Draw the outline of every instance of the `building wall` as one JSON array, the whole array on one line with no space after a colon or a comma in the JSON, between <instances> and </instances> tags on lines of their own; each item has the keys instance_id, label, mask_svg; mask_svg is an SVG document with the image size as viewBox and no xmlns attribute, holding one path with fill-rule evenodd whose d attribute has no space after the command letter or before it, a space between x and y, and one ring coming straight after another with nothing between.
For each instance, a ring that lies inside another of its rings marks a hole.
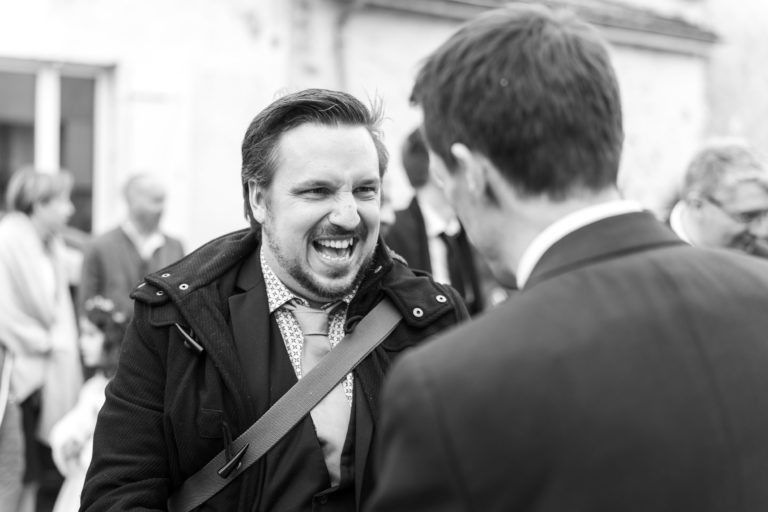
<instances>
[{"instance_id":1,"label":"building wall","mask_svg":"<svg viewBox=\"0 0 768 512\"><path fill-rule=\"evenodd\" d=\"M638 200L661 217L665 216L670 202L675 195L690 155L700 142L706 120L706 79L707 61L686 55L666 54L629 48L614 48L614 61L621 89L624 118L625 139L619 185L628 197Z\"/></svg>"},{"instance_id":2,"label":"building wall","mask_svg":"<svg viewBox=\"0 0 768 512\"><path fill-rule=\"evenodd\" d=\"M714 48L707 77L707 92L709 111L705 132L709 136L736 136L745 138L768 158L768 68L766 64L768 60L768 3L763 0L741 0L737 3L726 0L707 0L707 17L712 20L722 40Z\"/></svg>"},{"instance_id":3,"label":"building wall","mask_svg":"<svg viewBox=\"0 0 768 512\"><path fill-rule=\"evenodd\" d=\"M165 0L152 2L83 0L32 0L0 3L0 57L34 61L71 62L105 67L105 99L97 105L106 119L106 132L100 133L95 182L94 232L101 232L122 218L123 210L118 191L126 176L135 170L159 173L171 187L164 227L182 238L190 248L227 229L244 226L239 179L239 146L247 124L283 84L288 68L288 3L279 1L215 0Z\"/></svg>"}]
</instances>

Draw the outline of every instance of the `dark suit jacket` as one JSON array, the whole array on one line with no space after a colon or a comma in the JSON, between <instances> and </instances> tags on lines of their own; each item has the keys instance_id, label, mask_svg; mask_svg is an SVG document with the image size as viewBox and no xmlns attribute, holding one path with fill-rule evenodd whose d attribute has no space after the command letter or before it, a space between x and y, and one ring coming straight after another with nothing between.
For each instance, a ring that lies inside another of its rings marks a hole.
<instances>
[{"instance_id":1,"label":"dark suit jacket","mask_svg":"<svg viewBox=\"0 0 768 512\"><path fill-rule=\"evenodd\" d=\"M689 247L646 213L632 213L603 220L570 234L545 252L524 289L494 310L410 353L395 366L383 391L380 447L385 451L379 463L379 485L370 511L645 512L754 512L768 509L768 263L730 251L712 251Z\"/></svg>"},{"instance_id":2,"label":"dark suit jacket","mask_svg":"<svg viewBox=\"0 0 768 512\"><path fill-rule=\"evenodd\" d=\"M396 212L396 218L385 239L388 246L407 261L409 267L431 273L432 269L427 235L423 215L417 199L415 197L406 209ZM475 255L462 226L457 238L458 253L451 256L457 258L461 267L464 284L461 291L469 313L473 315L483 310L485 306L484 296ZM455 288L459 288L455 283L451 283Z\"/></svg>"}]
</instances>

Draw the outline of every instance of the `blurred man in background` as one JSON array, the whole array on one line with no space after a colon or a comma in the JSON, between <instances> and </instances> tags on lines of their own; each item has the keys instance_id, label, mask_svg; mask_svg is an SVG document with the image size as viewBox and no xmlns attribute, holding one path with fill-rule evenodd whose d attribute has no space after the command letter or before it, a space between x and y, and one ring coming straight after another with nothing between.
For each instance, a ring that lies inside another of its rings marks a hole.
<instances>
[{"instance_id":1,"label":"blurred man in background","mask_svg":"<svg viewBox=\"0 0 768 512\"><path fill-rule=\"evenodd\" d=\"M127 218L118 226L92 240L85 249L82 273L78 294L78 309L82 325L88 323L83 314L85 301L100 296L113 302L116 310L130 318L133 308L129 294L143 278L148 273L159 269L181 258L185 254L180 241L160 231L160 222L165 209L166 191L160 179L150 174L135 174L125 182L123 195L127 209Z\"/></svg>"},{"instance_id":2,"label":"blurred man in background","mask_svg":"<svg viewBox=\"0 0 768 512\"><path fill-rule=\"evenodd\" d=\"M704 146L693 158L687 169L680 199L671 212L669 222L673 230L685 241L695 246L731 248L768 258L765 239L768 234L768 171L753 149L741 140L715 140Z\"/></svg>"},{"instance_id":3,"label":"blurred man in background","mask_svg":"<svg viewBox=\"0 0 768 512\"><path fill-rule=\"evenodd\" d=\"M408 207L395 213L395 220L385 239L390 248L403 257L411 267L431 273L436 280L453 286L464 298L468 311L473 315L483 310L486 304L474 251L448 199L429 173L429 155L419 129L415 129L406 138L402 147L402 164L415 195Z\"/></svg>"}]
</instances>

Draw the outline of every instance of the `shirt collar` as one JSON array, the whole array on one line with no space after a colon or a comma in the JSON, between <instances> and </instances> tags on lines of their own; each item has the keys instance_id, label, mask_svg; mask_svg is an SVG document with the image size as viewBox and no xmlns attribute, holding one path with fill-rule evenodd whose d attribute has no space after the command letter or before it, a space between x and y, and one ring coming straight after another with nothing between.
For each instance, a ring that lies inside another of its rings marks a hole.
<instances>
[{"instance_id":1,"label":"shirt collar","mask_svg":"<svg viewBox=\"0 0 768 512\"><path fill-rule=\"evenodd\" d=\"M264 255L264 248L263 244L260 250L260 262L266 288L268 301L269 313L271 314L288 302L294 299L298 299L306 302L305 299L295 294L287 288L283 282L279 279L271 268L266 262ZM357 291L357 286L341 300L348 305L354 297Z\"/></svg>"},{"instance_id":2,"label":"shirt collar","mask_svg":"<svg viewBox=\"0 0 768 512\"><path fill-rule=\"evenodd\" d=\"M606 218L624 214L642 211L643 207L637 202L628 200L617 200L586 207L571 213L559 219L551 224L535 237L525 250L518 265L516 276L518 289L523 289L537 263L548 249L567 235L583 227Z\"/></svg>"},{"instance_id":3,"label":"shirt collar","mask_svg":"<svg viewBox=\"0 0 768 512\"><path fill-rule=\"evenodd\" d=\"M428 238L438 237L440 234L445 233L452 236L458 233L460 229L460 225L458 220L455 216L446 220L439 214L426 202L419 201L419 203L424 221L425 229Z\"/></svg>"},{"instance_id":4,"label":"shirt collar","mask_svg":"<svg viewBox=\"0 0 768 512\"><path fill-rule=\"evenodd\" d=\"M674 206L670 214L669 221L670 228L672 229L677 236L690 245L694 245L685 229L685 226L683 220L683 214L685 207L684 203L682 201L678 201Z\"/></svg>"},{"instance_id":5,"label":"shirt collar","mask_svg":"<svg viewBox=\"0 0 768 512\"><path fill-rule=\"evenodd\" d=\"M127 220L121 225L122 229L126 235L131 241L137 249L143 259L149 259L155 251L164 245L165 241L164 235L159 231L155 231L147 235L142 234L132 221Z\"/></svg>"}]
</instances>

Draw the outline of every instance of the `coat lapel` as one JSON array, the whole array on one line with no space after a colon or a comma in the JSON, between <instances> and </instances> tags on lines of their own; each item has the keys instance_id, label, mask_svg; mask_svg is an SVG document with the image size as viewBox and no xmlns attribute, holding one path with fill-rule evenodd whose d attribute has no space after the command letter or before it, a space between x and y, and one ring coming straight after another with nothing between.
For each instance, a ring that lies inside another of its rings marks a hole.
<instances>
[{"instance_id":1,"label":"coat lapel","mask_svg":"<svg viewBox=\"0 0 768 512\"><path fill-rule=\"evenodd\" d=\"M525 287L529 288L540 282L563 273L580 268L599 260L607 259L625 254L668 245L685 245L676 235L648 212L637 212L610 217L585 226L567 235L548 249L536 265Z\"/></svg>"},{"instance_id":2,"label":"coat lapel","mask_svg":"<svg viewBox=\"0 0 768 512\"><path fill-rule=\"evenodd\" d=\"M251 412L254 418L258 415L257 411L266 411L269 407L269 394L262 391L269 387L269 339L270 333L267 295L257 250L243 265L236 280L235 292L228 300L234 341L241 366L247 382L248 394L248 402L251 406ZM256 400L263 402L256 404Z\"/></svg>"}]
</instances>

